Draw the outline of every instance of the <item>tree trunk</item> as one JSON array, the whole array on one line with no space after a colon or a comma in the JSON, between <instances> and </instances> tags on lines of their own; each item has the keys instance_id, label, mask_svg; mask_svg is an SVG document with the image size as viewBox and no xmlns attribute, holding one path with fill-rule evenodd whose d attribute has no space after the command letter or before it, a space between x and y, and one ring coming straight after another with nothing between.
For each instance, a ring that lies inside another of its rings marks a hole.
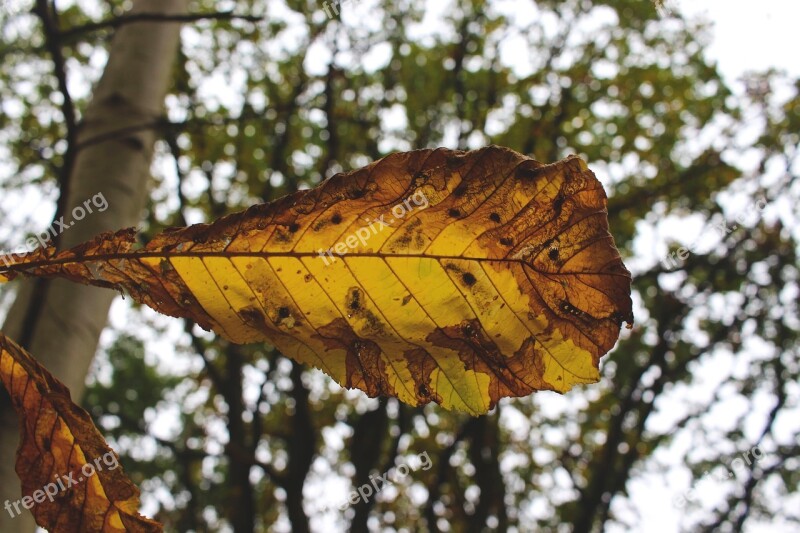
<instances>
[{"instance_id":1,"label":"tree trunk","mask_svg":"<svg viewBox=\"0 0 800 533\"><path fill-rule=\"evenodd\" d=\"M173 64L178 51L180 24L172 22L138 22L124 25L117 31L110 46L108 63L89 104L77 136L78 149L70 175L64 214L66 229L61 237L60 248L74 246L104 231L137 225L146 202L150 167L156 135L153 123L163 116L163 102L171 81ZM70 388L76 401L83 395L86 375L92 360L115 292L87 287L63 281L46 281L38 287L31 281L23 284L2 329L11 339L27 338L26 348ZM17 421L6 394L0 398L0 502L20 499L20 485L14 467L18 436ZM132 12L175 14L186 13L189 0L135 0ZM32 515L28 514L12 519L3 512L0 516L0 531L34 531ZM73 211L80 217L79 207L93 211L80 221L74 218ZM105 202L108 208L100 212Z\"/></svg>"}]
</instances>

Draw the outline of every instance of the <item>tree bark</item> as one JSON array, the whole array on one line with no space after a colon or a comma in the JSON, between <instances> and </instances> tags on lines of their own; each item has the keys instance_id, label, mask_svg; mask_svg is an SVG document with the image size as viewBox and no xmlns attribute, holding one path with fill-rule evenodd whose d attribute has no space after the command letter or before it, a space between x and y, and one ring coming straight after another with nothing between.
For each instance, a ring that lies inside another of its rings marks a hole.
<instances>
[{"instance_id":1,"label":"tree bark","mask_svg":"<svg viewBox=\"0 0 800 533\"><path fill-rule=\"evenodd\" d=\"M110 46L108 62L103 75L97 85L76 137L76 155L69 177L64 214L66 229L60 237L60 248L74 246L102 232L137 225L147 200L149 173L157 132L154 125L163 115L163 102L171 81L179 44L180 23L171 22L136 22L123 25L116 33ZM29 338L26 348L56 376L70 388L76 402L84 394L86 374L94 356L115 292L60 281L47 281L37 288L34 282L24 282L1 330L12 339ZM0 501L20 499L20 484L14 468L18 437L18 421L4 393L0 398ZM187 12L188 0L135 0L131 13L183 14ZM0 516L0 531L33 531L35 527L30 513L13 519L3 512ZM80 216L79 206L94 211L79 222L73 216L73 209ZM103 198L109 206L102 213Z\"/></svg>"}]
</instances>

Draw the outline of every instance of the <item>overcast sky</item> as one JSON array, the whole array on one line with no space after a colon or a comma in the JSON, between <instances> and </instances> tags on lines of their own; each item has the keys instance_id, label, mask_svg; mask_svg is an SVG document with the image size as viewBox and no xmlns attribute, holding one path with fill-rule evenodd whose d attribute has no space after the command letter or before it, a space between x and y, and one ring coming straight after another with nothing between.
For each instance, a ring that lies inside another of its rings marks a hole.
<instances>
[{"instance_id":1,"label":"overcast sky","mask_svg":"<svg viewBox=\"0 0 800 533\"><path fill-rule=\"evenodd\" d=\"M689 16L704 16L713 22L714 41L707 50L708 55L717 60L724 75L733 79L748 70L760 70L772 66L784 69L792 75L800 76L800 59L797 52L800 42L797 26L800 15L800 0L666 0L665 4Z\"/></svg>"},{"instance_id":2,"label":"overcast sky","mask_svg":"<svg viewBox=\"0 0 800 533\"><path fill-rule=\"evenodd\" d=\"M667 7L679 11L688 17L703 17L712 22L713 41L706 50L708 57L717 61L721 72L729 83L751 70L762 71L771 67L783 70L796 77L800 75L800 62L797 51L799 42L797 24L800 19L800 0L665 0ZM689 486L684 473L679 470L659 475L650 473L635 477L628 487L636 510L618 504L615 510L621 514L628 514L639 520L639 531L677 532L686 509L677 509L673 503L677 489ZM722 497L712 481L704 478L696 486L698 499L711 506ZM767 524L753 520L748 525L748 532L777 531L785 525ZM709 366L719 365L719 361L711 360ZM614 532L622 530L609 528Z\"/></svg>"}]
</instances>

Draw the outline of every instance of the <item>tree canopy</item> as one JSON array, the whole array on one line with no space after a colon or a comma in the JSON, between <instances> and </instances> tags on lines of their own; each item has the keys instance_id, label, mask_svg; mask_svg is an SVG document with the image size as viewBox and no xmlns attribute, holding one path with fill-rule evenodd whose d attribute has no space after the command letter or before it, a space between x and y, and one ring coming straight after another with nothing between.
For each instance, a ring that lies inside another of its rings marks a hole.
<instances>
[{"instance_id":1,"label":"tree canopy","mask_svg":"<svg viewBox=\"0 0 800 533\"><path fill-rule=\"evenodd\" d=\"M609 229L633 277L635 326L601 362L601 382L560 395L549 392L501 401L488 415L477 417L445 411L433 403L419 408L342 389L322 373L296 364L268 344L235 345L186 322L162 317L125 299L116 301L82 400L142 493L143 511L172 531L428 530L433 531L628 530L654 519L676 530L746 530L761 525L798 527L798 459L798 248L800 81L776 71L754 72L737 81L725 80L705 52L710 36L708 25L642 0L491 1L351 0L342 3L290 0L283 2L197 0L185 20L164 117L143 126L158 135L149 197L141 225L145 241L170 226L202 222L304 189L397 151L439 147L473 149L496 143L548 164L576 153L594 170L608 194ZM15 250L50 224L84 112L107 59L107 43L125 22L127 2L83 0L56 4L58 38L55 43L25 1L0 8L0 249ZM409 473L339 509L357 489L403 464ZM0 288L0 302L6 309L15 289Z\"/></svg>"}]
</instances>

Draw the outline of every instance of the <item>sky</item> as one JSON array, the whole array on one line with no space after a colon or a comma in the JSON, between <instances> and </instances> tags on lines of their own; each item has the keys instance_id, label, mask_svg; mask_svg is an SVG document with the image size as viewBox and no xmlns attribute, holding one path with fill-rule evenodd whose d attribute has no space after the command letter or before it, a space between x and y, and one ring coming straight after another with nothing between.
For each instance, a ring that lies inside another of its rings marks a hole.
<instances>
[{"instance_id":1,"label":"sky","mask_svg":"<svg viewBox=\"0 0 800 533\"><path fill-rule=\"evenodd\" d=\"M800 1L793 0L676 0L666 0L665 5L672 10L676 10L689 18L702 17L712 22L713 40L706 49L707 56L717 61L721 73L731 84L748 71L765 69L771 67L783 70L796 77L800 75L800 60L797 53L799 43L797 23L800 18ZM638 519L639 531L678 532L685 511L675 506L676 496L685 495L703 502L705 508L725 496L714 488L713 473L693 485L695 492L690 492L690 479L675 469L668 474L647 474L638 477L628 486L635 508L619 505L614 511ZM776 531L783 527L792 527L786 524L757 525L751 521L748 525L748 532ZM707 375L719 374L720 367L725 367L727 363L718 358L711 358L706 365ZM731 405L730 413L716 413L712 415L724 419L737 410L737 406ZM736 465L718 465L732 472L736 470ZM706 389L713 390L715 385L709 383ZM690 403L693 392L684 399ZM678 443L680 449L691 443Z\"/></svg>"},{"instance_id":2,"label":"sky","mask_svg":"<svg viewBox=\"0 0 800 533\"><path fill-rule=\"evenodd\" d=\"M721 70L727 78L734 79L747 70L760 70L772 66L784 69L795 76L800 75L800 62L797 51L799 46L797 23L800 18L800 0L667 0L665 5L688 16L703 16L713 22L714 40L707 49L708 56L717 60Z\"/></svg>"}]
</instances>

